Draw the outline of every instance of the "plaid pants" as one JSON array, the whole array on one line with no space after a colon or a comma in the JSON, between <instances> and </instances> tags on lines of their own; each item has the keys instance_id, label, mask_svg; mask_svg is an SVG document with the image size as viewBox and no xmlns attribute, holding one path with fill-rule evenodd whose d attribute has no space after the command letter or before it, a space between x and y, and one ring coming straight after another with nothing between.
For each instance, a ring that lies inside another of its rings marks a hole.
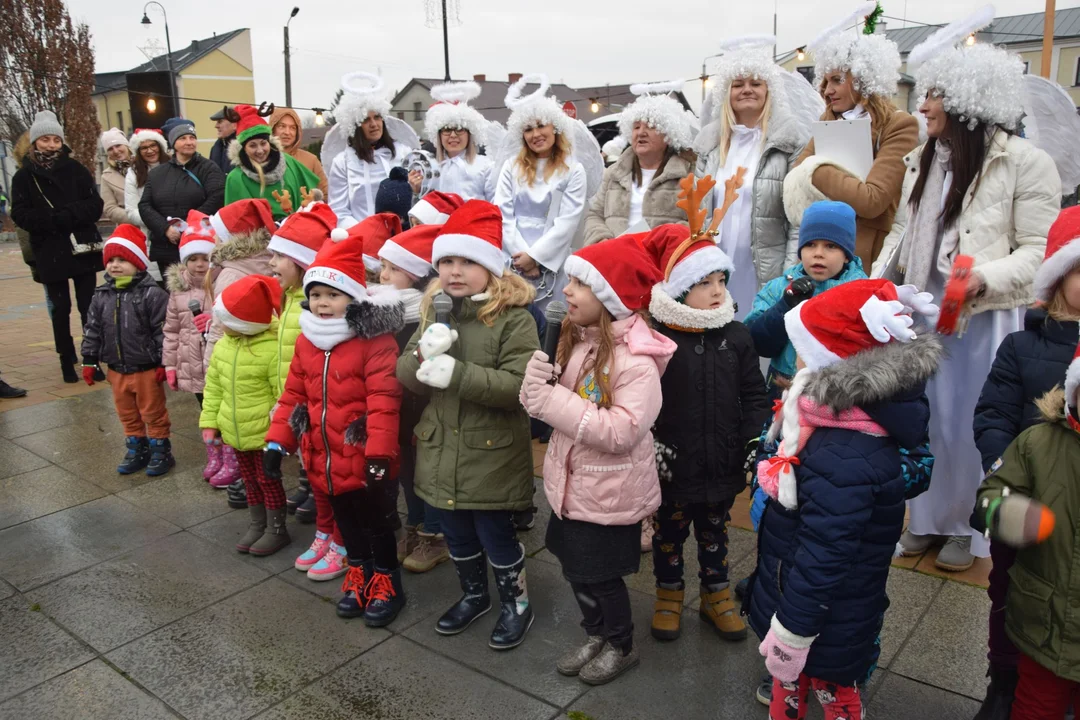
<instances>
[{"instance_id":1,"label":"plaid pants","mask_svg":"<svg viewBox=\"0 0 1080 720\"><path fill-rule=\"evenodd\" d=\"M234 451L247 492L247 501L249 506L264 505L267 510L275 510L285 507L286 499L282 481L268 478L264 473L261 450L245 451Z\"/></svg>"}]
</instances>

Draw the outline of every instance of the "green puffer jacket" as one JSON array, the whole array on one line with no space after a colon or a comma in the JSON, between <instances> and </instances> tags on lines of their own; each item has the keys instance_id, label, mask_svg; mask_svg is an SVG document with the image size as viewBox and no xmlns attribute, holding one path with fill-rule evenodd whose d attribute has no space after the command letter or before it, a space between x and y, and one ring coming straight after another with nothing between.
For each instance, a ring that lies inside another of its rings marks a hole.
<instances>
[{"instance_id":1,"label":"green puffer jacket","mask_svg":"<svg viewBox=\"0 0 1080 720\"><path fill-rule=\"evenodd\" d=\"M477 319L478 303L466 298L452 315L450 324L460 335L447 354L458 360L447 390L434 389L415 379L419 363L413 353L424 330L434 319L429 306L397 365L397 377L407 389L430 399L414 431L417 439L415 493L433 507L443 510L526 510L532 505L533 469L529 418L518 397L527 363L539 345L536 323L525 307L512 307L501 314L490 328Z\"/></svg>"},{"instance_id":2,"label":"green puffer jacket","mask_svg":"<svg viewBox=\"0 0 1080 720\"><path fill-rule=\"evenodd\" d=\"M206 374L203 403L199 427L218 429L224 443L239 451L257 450L264 447L264 438L270 425L270 412L277 399L273 386L277 379L276 369L277 331L275 322L268 330L254 336L239 336L225 335L216 343Z\"/></svg>"},{"instance_id":3,"label":"green puffer jacket","mask_svg":"<svg viewBox=\"0 0 1080 720\"><path fill-rule=\"evenodd\" d=\"M986 509L993 500L1002 497L1004 490L1032 497L1050 508L1056 516L1055 528L1049 538L1041 544L1018 550L1015 562L1009 571L1011 581L1006 604L1006 633L1024 654L1059 677L1074 682L1080 682L1080 575L1076 570L1080 557L1075 528L1080 512L1080 485L1074 481L1080 474L1080 435L1069 426L1064 414L1064 392L1057 388L1038 402L1047 421L1023 431L1009 446L1001 459L996 462L978 492L972 527L983 531L986 524Z\"/></svg>"},{"instance_id":4,"label":"green puffer jacket","mask_svg":"<svg viewBox=\"0 0 1080 720\"><path fill-rule=\"evenodd\" d=\"M282 308L278 321L278 328L276 346L276 355L274 361L274 376L272 381L275 397L281 397L287 379L297 340L301 334L300 319L302 311L301 304L305 299L305 294L302 286L286 291Z\"/></svg>"}]
</instances>

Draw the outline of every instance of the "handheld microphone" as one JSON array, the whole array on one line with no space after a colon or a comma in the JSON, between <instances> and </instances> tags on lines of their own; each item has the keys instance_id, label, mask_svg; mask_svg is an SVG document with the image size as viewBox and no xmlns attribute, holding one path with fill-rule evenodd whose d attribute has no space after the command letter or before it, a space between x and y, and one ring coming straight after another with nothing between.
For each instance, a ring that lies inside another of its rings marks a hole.
<instances>
[{"instance_id":1,"label":"handheld microphone","mask_svg":"<svg viewBox=\"0 0 1080 720\"><path fill-rule=\"evenodd\" d=\"M560 301L551 301L545 311L546 326L542 343L542 350L548 356L550 364L555 365L562 323L567 314L567 305ZM548 384L554 384L557 380L553 377Z\"/></svg>"},{"instance_id":2,"label":"handheld microphone","mask_svg":"<svg viewBox=\"0 0 1080 720\"><path fill-rule=\"evenodd\" d=\"M194 317L202 313L202 307L200 303L195 299L191 299L188 303L188 307L193 317ZM202 336L205 342L208 333L204 332L203 331Z\"/></svg>"},{"instance_id":3,"label":"handheld microphone","mask_svg":"<svg viewBox=\"0 0 1080 720\"><path fill-rule=\"evenodd\" d=\"M435 312L435 322L449 326L451 314L453 306L453 301L451 297L443 293L435 295L432 300L432 304Z\"/></svg>"}]
</instances>

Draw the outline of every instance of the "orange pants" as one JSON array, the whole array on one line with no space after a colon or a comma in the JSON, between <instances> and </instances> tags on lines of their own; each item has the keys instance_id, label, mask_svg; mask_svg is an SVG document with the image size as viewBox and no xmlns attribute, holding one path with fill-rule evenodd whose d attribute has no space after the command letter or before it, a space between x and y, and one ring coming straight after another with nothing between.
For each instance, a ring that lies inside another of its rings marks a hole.
<instances>
[{"instance_id":1,"label":"orange pants","mask_svg":"<svg viewBox=\"0 0 1080 720\"><path fill-rule=\"evenodd\" d=\"M148 370L130 374L122 374L109 369L107 373L107 379L111 386L116 410L124 429L125 436L148 437L158 439L169 439L171 426L166 405L166 397L163 385L155 381L156 370Z\"/></svg>"}]
</instances>

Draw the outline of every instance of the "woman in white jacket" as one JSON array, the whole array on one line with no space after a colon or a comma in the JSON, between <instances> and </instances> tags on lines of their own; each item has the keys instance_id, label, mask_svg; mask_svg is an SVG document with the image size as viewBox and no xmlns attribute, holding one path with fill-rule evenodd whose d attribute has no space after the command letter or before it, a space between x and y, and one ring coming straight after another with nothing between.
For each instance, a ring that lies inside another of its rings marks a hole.
<instances>
[{"instance_id":1,"label":"woman in white jacket","mask_svg":"<svg viewBox=\"0 0 1080 720\"><path fill-rule=\"evenodd\" d=\"M936 542L946 540L935 564L943 570L958 571L970 568L975 556L988 556L988 540L970 528L968 521L983 474L981 456L975 445L972 426L975 406L999 345L1008 333L1021 329L1024 308L1034 301L1033 280L1044 255L1047 233L1060 208L1061 189L1058 171L1049 155L1012 133L1019 119L1023 65L1018 57L984 44L946 50L917 67L917 93L925 99L920 109L927 121L928 141L904 158L907 169L897 218L873 269L874 276L903 276L903 281L930 292L939 306L957 254L975 258L964 310L968 320L963 334L945 337L947 355L927 389L931 409L930 442L936 458L929 490L909 503L910 523L901 541L904 555L918 555ZM917 63L927 52L911 52Z\"/></svg>"},{"instance_id":2,"label":"woman in white jacket","mask_svg":"<svg viewBox=\"0 0 1080 720\"><path fill-rule=\"evenodd\" d=\"M507 136L520 143L520 150L502 166L493 202L499 207L503 218L503 249L509 266L537 288L536 304L542 311L552 299L561 298L567 281L563 266L582 230L587 200L587 179L584 167L573 159L572 121L552 97L544 95L548 87L547 79L540 76L526 76L511 87L506 100L513 111L507 123ZM530 96L521 99L521 90L526 82L540 82L540 88Z\"/></svg>"},{"instance_id":3,"label":"woman in white jacket","mask_svg":"<svg viewBox=\"0 0 1080 720\"><path fill-rule=\"evenodd\" d=\"M485 144L487 120L467 102L479 96L481 89L477 83L468 81L437 85L431 89L431 95L438 102L429 108L425 117L425 134L436 150L436 162L439 173L426 190L456 194L466 201L473 199L491 200L486 190L493 165L491 158L478 152L479 147ZM410 171L409 181L414 194L420 195L422 182L420 170Z\"/></svg>"},{"instance_id":4,"label":"woman in white jacket","mask_svg":"<svg viewBox=\"0 0 1080 720\"><path fill-rule=\"evenodd\" d=\"M132 156L132 164L125 176L125 208L129 221L145 232L146 227L141 218L138 207L150 170L167 159L167 145L164 136L157 129L137 129L128 141Z\"/></svg>"}]
</instances>

